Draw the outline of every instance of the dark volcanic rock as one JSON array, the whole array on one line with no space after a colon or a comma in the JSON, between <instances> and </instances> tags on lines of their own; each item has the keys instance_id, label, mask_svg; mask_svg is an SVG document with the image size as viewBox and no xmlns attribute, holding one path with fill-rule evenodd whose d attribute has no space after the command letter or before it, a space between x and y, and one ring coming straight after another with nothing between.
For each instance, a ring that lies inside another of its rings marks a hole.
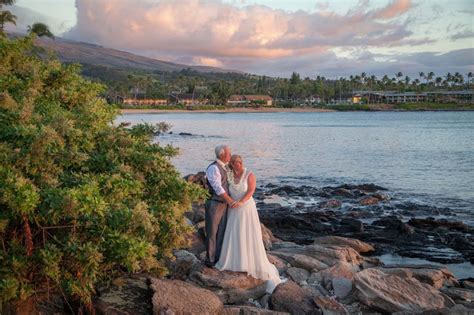
<instances>
[{"instance_id":1,"label":"dark volcanic rock","mask_svg":"<svg viewBox=\"0 0 474 315\"><path fill-rule=\"evenodd\" d=\"M318 311L316 306L313 301L313 295L311 291L302 288L292 281L288 281L277 286L271 297L272 309L282 312L288 312L292 314L321 314Z\"/></svg>"},{"instance_id":2,"label":"dark volcanic rock","mask_svg":"<svg viewBox=\"0 0 474 315\"><path fill-rule=\"evenodd\" d=\"M153 291L149 288L147 276L138 274L128 277L118 278L108 287L98 287L97 297L94 299L93 304L98 314L138 314L152 314L152 301Z\"/></svg>"},{"instance_id":3,"label":"dark volcanic rock","mask_svg":"<svg viewBox=\"0 0 474 315\"><path fill-rule=\"evenodd\" d=\"M370 192L385 191L388 189L372 184L365 184L357 185L345 184L338 187L336 188L343 188L349 190L360 190L366 192Z\"/></svg>"}]
</instances>

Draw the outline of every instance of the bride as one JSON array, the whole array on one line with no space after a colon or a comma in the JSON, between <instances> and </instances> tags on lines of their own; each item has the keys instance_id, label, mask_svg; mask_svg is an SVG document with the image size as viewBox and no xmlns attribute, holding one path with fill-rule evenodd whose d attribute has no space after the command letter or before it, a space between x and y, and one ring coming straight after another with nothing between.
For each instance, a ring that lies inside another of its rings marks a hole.
<instances>
[{"instance_id":1,"label":"bride","mask_svg":"<svg viewBox=\"0 0 474 315\"><path fill-rule=\"evenodd\" d=\"M233 171L228 172L229 191L232 198L236 201L229 210L226 228L220 257L215 267L220 270L229 270L233 271L246 272L255 278L267 280L267 285L266 289L267 293L272 293L275 287L281 282L277 268L268 261L263 243L260 223L255 202L252 196L256 187L256 179L253 173L244 168L242 158L238 155L232 155L229 165Z\"/></svg>"}]
</instances>

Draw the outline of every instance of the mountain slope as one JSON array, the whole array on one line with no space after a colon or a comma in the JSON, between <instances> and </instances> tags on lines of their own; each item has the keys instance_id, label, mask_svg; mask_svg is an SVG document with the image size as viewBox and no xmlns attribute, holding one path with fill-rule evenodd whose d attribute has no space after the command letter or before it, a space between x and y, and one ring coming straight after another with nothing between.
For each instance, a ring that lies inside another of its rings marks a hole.
<instances>
[{"instance_id":1,"label":"mountain slope","mask_svg":"<svg viewBox=\"0 0 474 315\"><path fill-rule=\"evenodd\" d=\"M136 69L152 71L179 71L188 68L203 73L215 72L216 73L243 73L240 71L223 69L215 67L205 66L192 66L163 61L133 54L126 52L108 48L97 45L58 38L54 40L43 38L37 38L36 43L40 46L51 49L56 52L59 58L63 62L75 62L84 64L99 65L123 69Z\"/></svg>"}]
</instances>

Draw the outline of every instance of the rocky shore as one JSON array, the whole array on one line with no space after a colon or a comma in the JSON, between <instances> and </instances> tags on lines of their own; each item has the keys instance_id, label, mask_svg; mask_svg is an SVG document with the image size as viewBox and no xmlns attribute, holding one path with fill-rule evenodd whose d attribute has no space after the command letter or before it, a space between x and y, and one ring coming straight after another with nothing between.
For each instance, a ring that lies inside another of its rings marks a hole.
<instances>
[{"instance_id":1,"label":"rocky shore","mask_svg":"<svg viewBox=\"0 0 474 315\"><path fill-rule=\"evenodd\" d=\"M99 286L93 303L96 314L268 314L474 314L474 278L468 269L468 276L458 277L445 266L455 263L468 264L471 268L474 261L474 228L458 220L455 212L450 209L404 202L392 198L386 189L372 184L331 187L292 186L269 184L258 188L254 196L258 206L264 243L269 260L277 267L284 282L279 285L271 295L265 293L265 282L243 273L217 270L205 267L203 261L205 253L204 206L196 203L185 216L196 231L189 237L189 247L174 252L174 257L167 262L169 273L165 278L157 278L149 274L135 274L119 278ZM60 297L53 297L36 307L41 314L61 314L68 309ZM386 254L425 260L426 264L386 263L381 259ZM32 314L29 308L3 310L13 314ZM202 173L185 177L198 184L203 180Z\"/></svg>"},{"instance_id":2,"label":"rocky shore","mask_svg":"<svg viewBox=\"0 0 474 315\"><path fill-rule=\"evenodd\" d=\"M270 295L265 293L265 283L244 273L217 270L204 266L204 210L202 205L194 205L186 216L195 229L188 248L176 251L173 259L168 262L169 276L159 280L149 275L134 275L116 280L112 285L100 289L94 304L98 314L387 314L474 314L474 278L457 279L445 266L431 264L417 265L384 264L377 256L388 253L445 263L473 261L474 229L460 222L431 218L441 211L446 215L446 209L394 204L384 188L369 184L319 188L268 185L258 189L255 195L260 212L263 239L269 260L277 267L284 282ZM315 201L317 204L300 201L286 206L267 202L276 196ZM186 179L199 183L202 178L193 174Z\"/></svg>"}]
</instances>

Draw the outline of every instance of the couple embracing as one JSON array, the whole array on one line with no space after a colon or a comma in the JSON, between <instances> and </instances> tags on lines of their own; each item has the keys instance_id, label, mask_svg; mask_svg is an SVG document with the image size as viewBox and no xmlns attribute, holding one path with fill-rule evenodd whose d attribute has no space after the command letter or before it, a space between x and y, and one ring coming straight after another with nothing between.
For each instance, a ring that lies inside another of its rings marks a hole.
<instances>
[{"instance_id":1,"label":"couple embracing","mask_svg":"<svg viewBox=\"0 0 474 315\"><path fill-rule=\"evenodd\" d=\"M206 174L211 196L206 202L205 207L206 239L206 265L222 270L245 272L254 277L267 281L266 292L271 293L277 285L281 282L278 271L275 266L268 261L263 242L260 224L255 201L252 196L256 187L256 180L255 175L244 167L242 158L237 155L232 155L229 147L225 145L220 145L215 148L216 160L206 169Z\"/></svg>"}]
</instances>

